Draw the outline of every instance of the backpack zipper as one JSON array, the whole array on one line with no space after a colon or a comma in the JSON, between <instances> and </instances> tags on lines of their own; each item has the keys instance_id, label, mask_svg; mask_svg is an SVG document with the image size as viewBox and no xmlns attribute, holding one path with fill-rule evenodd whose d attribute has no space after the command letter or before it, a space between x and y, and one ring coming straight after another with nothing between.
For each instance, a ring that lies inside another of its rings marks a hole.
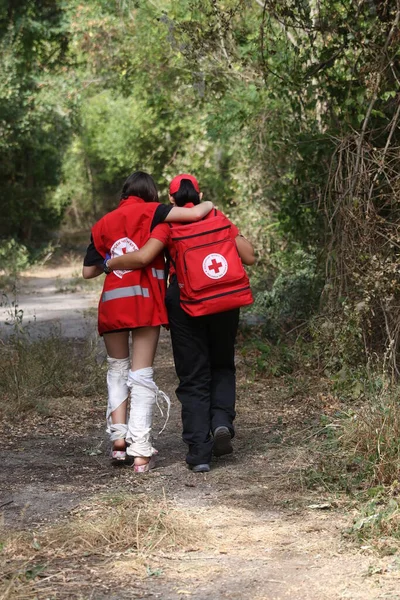
<instances>
[{"instance_id":1,"label":"backpack zipper","mask_svg":"<svg viewBox=\"0 0 400 600\"><path fill-rule=\"evenodd\" d=\"M205 232L179 237L173 237L172 236L171 241L178 241L195 237L198 237L225 230L230 228L230 224L213 230L209 230Z\"/></svg>"},{"instance_id":2,"label":"backpack zipper","mask_svg":"<svg viewBox=\"0 0 400 600\"><path fill-rule=\"evenodd\" d=\"M250 289L250 285L236 290L218 294L200 299L196 300L184 300L180 299L181 304L193 304L200 303L206 300L210 300L224 296L229 295L240 292L245 291Z\"/></svg>"}]
</instances>

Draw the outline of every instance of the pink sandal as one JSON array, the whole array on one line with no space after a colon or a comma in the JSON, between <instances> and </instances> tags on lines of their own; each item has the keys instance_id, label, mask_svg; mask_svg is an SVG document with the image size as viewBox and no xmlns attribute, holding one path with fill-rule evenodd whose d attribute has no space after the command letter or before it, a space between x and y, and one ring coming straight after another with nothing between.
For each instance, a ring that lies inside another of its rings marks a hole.
<instances>
[{"instance_id":1,"label":"pink sandal","mask_svg":"<svg viewBox=\"0 0 400 600\"><path fill-rule=\"evenodd\" d=\"M113 462L117 462L117 463L125 461L127 457L126 451L124 450L112 450L111 453L111 458Z\"/></svg>"},{"instance_id":2,"label":"pink sandal","mask_svg":"<svg viewBox=\"0 0 400 600\"><path fill-rule=\"evenodd\" d=\"M150 470L154 468L156 463L155 457L153 454L148 462L142 465L133 465L135 474L136 473L146 473L150 471Z\"/></svg>"}]
</instances>

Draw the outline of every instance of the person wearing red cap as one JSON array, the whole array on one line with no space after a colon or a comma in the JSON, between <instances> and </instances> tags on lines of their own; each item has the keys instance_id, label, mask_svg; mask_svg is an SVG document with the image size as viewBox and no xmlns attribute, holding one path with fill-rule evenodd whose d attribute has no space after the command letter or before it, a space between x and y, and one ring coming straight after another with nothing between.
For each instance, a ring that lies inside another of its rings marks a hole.
<instances>
[{"instance_id":1,"label":"person wearing red cap","mask_svg":"<svg viewBox=\"0 0 400 600\"><path fill-rule=\"evenodd\" d=\"M176 392L182 406L183 439L188 446L186 461L189 467L195 472L209 472L212 453L218 457L233 452L231 440L234 436L235 400L235 373L234 348L239 318L239 309L235 309L208 315L193 317L186 313L180 305L180 292L173 266L170 270L170 284L167 291L166 300L176 371L180 382ZM166 225L160 225L153 230L147 243L140 251L108 261L108 266L112 269L139 269L145 267L166 246L174 265L176 255L170 227ZM172 180L169 187L170 200L173 205L189 209L201 203L202 195L196 178L189 174L180 174ZM236 226L225 218L230 225L230 236L235 240L238 251L243 263L249 265L253 264L255 260L253 248L250 242L240 235Z\"/></svg>"},{"instance_id":2,"label":"person wearing red cap","mask_svg":"<svg viewBox=\"0 0 400 600\"><path fill-rule=\"evenodd\" d=\"M107 383L108 389L107 430L113 445L112 456L114 460L125 460L127 454L133 458L135 472L147 472L154 462L152 458L155 451L151 444L150 437L153 410L157 395L162 394L154 383L152 366L158 341L160 326L169 323L165 307L164 257L159 251L152 259L147 267L139 271L116 270L105 278L98 311L98 326L100 335L104 336L108 364ZM186 209L166 206L159 203L157 190L154 180L146 173L138 171L127 178L122 189L121 199L117 208L100 219L92 228L92 238L85 257L82 275L86 280L104 273L103 265L106 255L117 256L136 251L147 242L153 228L164 221L193 221L202 219L214 207L210 201L207 206L197 206L189 213ZM127 401L129 394L131 398L129 419L127 419ZM131 336L132 358L128 359Z\"/></svg>"},{"instance_id":3,"label":"person wearing red cap","mask_svg":"<svg viewBox=\"0 0 400 600\"><path fill-rule=\"evenodd\" d=\"M171 203L174 204L175 202L174 195L179 191L181 184L182 180L186 180L191 182L196 192L201 195L198 197L202 198L202 196L197 179L193 176L189 174L180 174L175 177L171 182L169 188L170 198Z\"/></svg>"}]
</instances>

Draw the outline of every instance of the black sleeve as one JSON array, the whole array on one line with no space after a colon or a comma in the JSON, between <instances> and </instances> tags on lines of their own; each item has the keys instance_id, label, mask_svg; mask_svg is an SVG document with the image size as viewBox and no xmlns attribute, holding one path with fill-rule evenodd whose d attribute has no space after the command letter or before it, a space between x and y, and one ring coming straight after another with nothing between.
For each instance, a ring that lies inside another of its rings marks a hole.
<instances>
[{"instance_id":1,"label":"black sleeve","mask_svg":"<svg viewBox=\"0 0 400 600\"><path fill-rule=\"evenodd\" d=\"M172 205L168 206L163 204L160 204L157 208L154 215L151 226L150 231L151 231L158 225L164 222L166 218L172 209L173 207Z\"/></svg>"},{"instance_id":2,"label":"black sleeve","mask_svg":"<svg viewBox=\"0 0 400 600\"><path fill-rule=\"evenodd\" d=\"M84 258L84 266L103 266L104 259L100 253L96 249L93 242L93 238L91 235L91 239Z\"/></svg>"}]
</instances>

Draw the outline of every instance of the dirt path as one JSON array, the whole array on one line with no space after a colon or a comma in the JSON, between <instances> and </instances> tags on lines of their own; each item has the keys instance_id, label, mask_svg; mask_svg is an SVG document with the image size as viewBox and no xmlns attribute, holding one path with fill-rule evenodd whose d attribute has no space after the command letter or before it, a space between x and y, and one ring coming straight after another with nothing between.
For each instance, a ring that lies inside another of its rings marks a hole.
<instances>
[{"instance_id":1,"label":"dirt path","mask_svg":"<svg viewBox=\"0 0 400 600\"><path fill-rule=\"evenodd\" d=\"M98 300L99 280L92 280L84 281L80 275L81 267L77 264L54 269L45 267L26 272L17 281L15 290L10 286L5 290L2 305L0 309L0 337L7 335L13 329L7 324L13 321L15 304L17 311L22 311L23 324L28 330L33 339L48 334L51 330L56 331L60 336L71 339L84 338L94 333L94 322Z\"/></svg>"},{"instance_id":2,"label":"dirt path","mask_svg":"<svg viewBox=\"0 0 400 600\"><path fill-rule=\"evenodd\" d=\"M215 461L211 473L195 475L186 469L183 461L185 449L180 438L179 408L173 392L176 384L168 335L163 332L156 363L158 385L174 399L171 419L166 432L155 441L160 454L157 469L147 477L135 477L129 468L111 469L107 455L107 444L104 434L104 407L102 398L85 399L79 420L71 398L67 407L55 404L49 414L27 419L12 431L3 423L0 482L0 504L7 527L18 528L41 526L61 519L81 502L99 493L122 492L149 495L172 502L199 531L198 540L183 551L173 554L159 553L146 577L115 586L93 581L86 573L74 594L61 592L50 597L92 599L145 598L211 600L228 599L275 600L400 599L399 564L397 557L378 558L368 546L359 548L344 539L342 532L352 521L351 509L344 499L332 498L324 489L312 493L302 485L301 470L307 459L304 449L294 442L300 438L285 435L285 427L294 421L303 429L306 416L304 402L291 397L276 381L259 379L239 359L238 370L238 414L234 456ZM53 282L57 274L41 275L23 284L18 306L25 311L34 303L37 323L42 333L59 317L66 334L87 335L88 327L83 311L96 304L97 292L53 294L44 283L45 278ZM325 502L327 510L314 509ZM44 319L38 318L44 305ZM318 413L318 404L315 400L313 410Z\"/></svg>"}]
</instances>

